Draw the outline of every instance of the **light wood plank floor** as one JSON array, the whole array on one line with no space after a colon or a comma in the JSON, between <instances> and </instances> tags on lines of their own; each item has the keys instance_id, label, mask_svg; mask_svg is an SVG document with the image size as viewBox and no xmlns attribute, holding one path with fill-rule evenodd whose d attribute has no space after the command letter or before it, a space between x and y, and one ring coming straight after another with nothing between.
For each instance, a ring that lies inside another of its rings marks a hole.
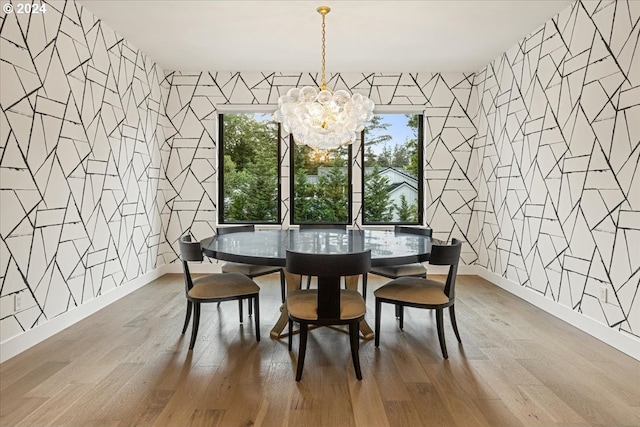
<instances>
[{"instance_id":1,"label":"light wood plank floor","mask_svg":"<svg viewBox=\"0 0 640 427\"><path fill-rule=\"evenodd\" d=\"M445 314L449 360L442 360L435 329L435 317L430 312L413 309L406 310L404 333L398 330L392 306L383 306L381 345L377 350L371 341L363 341L360 350L364 380L356 381L351 363L347 335L325 327L311 331L302 382L294 382L296 355L287 351L286 339L272 340L268 334L278 315L279 291L277 275L261 278L262 342L255 343L252 321L239 326L236 302L204 305L199 336L194 352L187 351L189 336L180 334L186 306L181 275L167 275L29 350L0 365L0 425L5 426L246 426L251 425L282 426L640 426L640 363L475 276L458 276L457 315L463 344L458 346ZM370 292L385 281L371 275ZM370 293L368 320L373 325L373 297Z\"/></svg>"}]
</instances>

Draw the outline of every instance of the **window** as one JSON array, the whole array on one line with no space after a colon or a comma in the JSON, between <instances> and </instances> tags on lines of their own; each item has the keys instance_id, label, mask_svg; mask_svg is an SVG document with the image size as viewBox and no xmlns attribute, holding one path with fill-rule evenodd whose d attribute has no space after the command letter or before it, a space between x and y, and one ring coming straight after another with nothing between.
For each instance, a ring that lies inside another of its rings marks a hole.
<instances>
[{"instance_id":1,"label":"window","mask_svg":"<svg viewBox=\"0 0 640 427\"><path fill-rule=\"evenodd\" d=\"M219 115L219 168L222 172L219 176L219 223L280 223L279 152L279 125L271 119L271 114L253 113Z\"/></svg>"},{"instance_id":2,"label":"window","mask_svg":"<svg viewBox=\"0 0 640 427\"><path fill-rule=\"evenodd\" d=\"M291 137L291 162L292 172L291 186L292 202L292 224L308 223L351 224L351 218L351 146L338 148L334 150L318 151L308 147L295 144Z\"/></svg>"},{"instance_id":3,"label":"window","mask_svg":"<svg viewBox=\"0 0 640 427\"><path fill-rule=\"evenodd\" d=\"M423 177L422 158L423 136L423 116L416 114L376 114L363 132L364 155L363 182L363 224L422 224L423 193L422 186Z\"/></svg>"}]
</instances>

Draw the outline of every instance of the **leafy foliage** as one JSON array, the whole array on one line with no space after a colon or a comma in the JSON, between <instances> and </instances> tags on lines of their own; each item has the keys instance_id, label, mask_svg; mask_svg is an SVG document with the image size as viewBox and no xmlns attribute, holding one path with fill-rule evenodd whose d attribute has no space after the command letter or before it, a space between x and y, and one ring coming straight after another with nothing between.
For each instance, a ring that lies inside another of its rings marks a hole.
<instances>
[{"instance_id":1,"label":"leafy foliage","mask_svg":"<svg viewBox=\"0 0 640 427\"><path fill-rule=\"evenodd\" d=\"M230 222L278 222L278 124L258 114L228 114L223 116L224 169L223 174L223 204L224 220ZM393 168L415 177L418 177L418 133L419 121L417 115L406 115L406 126L412 130L412 135L407 137L405 141L395 141L385 115L375 115L364 131L365 155L364 221L369 223L398 221L403 222L416 222L418 218L418 205L408 203L404 194L395 205L389 194L393 187L385 176L379 173L385 168ZM349 199L350 185L347 174L349 157L347 148L327 151L317 151L305 146L293 146L293 177L294 183L293 222L313 222L346 223L349 219Z\"/></svg>"},{"instance_id":2,"label":"leafy foliage","mask_svg":"<svg viewBox=\"0 0 640 427\"><path fill-rule=\"evenodd\" d=\"M295 172L294 183L294 222L313 222L344 223L349 220L349 185L347 173L348 149L344 148L334 150L317 152L305 146L295 146L294 151L294 168ZM317 182L313 183L309 178L317 174Z\"/></svg>"},{"instance_id":3,"label":"leafy foliage","mask_svg":"<svg viewBox=\"0 0 640 427\"><path fill-rule=\"evenodd\" d=\"M279 222L278 213L278 135L278 129L275 123L267 121L261 121L253 114L230 114L224 116L223 134L224 146L224 215L225 221L254 222Z\"/></svg>"},{"instance_id":4,"label":"leafy foliage","mask_svg":"<svg viewBox=\"0 0 640 427\"><path fill-rule=\"evenodd\" d=\"M419 116L406 114L406 125L411 131L411 135L404 141L394 141L392 136L388 135L390 124L385 122L386 115L376 115L365 131L365 166L364 221L369 223L397 221L409 223L418 221L418 206L409 204L404 194L400 196L399 205L395 204L389 197L389 193L393 188L388 179L378 175L385 168L393 168L418 179L418 142Z\"/></svg>"},{"instance_id":5,"label":"leafy foliage","mask_svg":"<svg viewBox=\"0 0 640 427\"><path fill-rule=\"evenodd\" d=\"M368 177L365 182L364 205L364 220L367 222L387 222L392 221L394 205L388 196L389 184L388 178L380 174L380 167L376 164L373 171Z\"/></svg>"},{"instance_id":6,"label":"leafy foliage","mask_svg":"<svg viewBox=\"0 0 640 427\"><path fill-rule=\"evenodd\" d=\"M418 213L416 205L409 205L406 199L406 195L400 195L400 206L394 206L399 220L401 222L418 222Z\"/></svg>"}]
</instances>

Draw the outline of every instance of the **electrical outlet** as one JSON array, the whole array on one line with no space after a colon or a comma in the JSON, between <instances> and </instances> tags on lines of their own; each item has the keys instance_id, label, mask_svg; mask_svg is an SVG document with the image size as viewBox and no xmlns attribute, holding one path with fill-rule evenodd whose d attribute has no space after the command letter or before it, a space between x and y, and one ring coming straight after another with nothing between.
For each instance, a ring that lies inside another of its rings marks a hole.
<instances>
[{"instance_id":1,"label":"electrical outlet","mask_svg":"<svg viewBox=\"0 0 640 427\"><path fill-rule=\"evenodd\" d=\"M607 303L607 287L605 286L600 286L599 291L599 297L600 301Z\"/></svg>"},{"instance_id":2,"label":"electrical outlet","mask_svg":"<svg viewBox=\"0 0 640 427\"><path fill-rule=\"evenodd\" d=\"M19 293L14 294L14 311L19 311L23 309L24 296L23 296L22 292L17 292Z\"/></svg>"}]
</instances>

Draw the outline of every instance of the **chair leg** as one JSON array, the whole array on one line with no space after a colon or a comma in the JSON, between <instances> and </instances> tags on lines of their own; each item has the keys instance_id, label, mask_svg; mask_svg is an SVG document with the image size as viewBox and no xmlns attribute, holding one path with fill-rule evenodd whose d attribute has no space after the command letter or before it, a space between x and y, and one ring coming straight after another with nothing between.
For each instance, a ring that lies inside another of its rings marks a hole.
<instances>
[{"instance_id":1,"label":"chair leg","mask_svg":"<svg viewBox=\"0 0 640 427\"><path fill-rule=\"evenodd\" d=\"M360 322L353 322L349 324L350 341L352 358L356 376L357 380L362 380L362 376L359 357L359 326Z\"/></svg>"},{"instance_id":2,"label":"chair leg","mask_svg":"<svg viewBox=\"0 0 640 427\"><path fill-rule=\"evenodd\" d=\"M310 289L311 283L311 278L312 280L311 276L308 276L307 278L307 282L306 289Z\"/></svg>"},{"instance_id":3,"label":"chair leg","mask_svg":"<svg viewBox=\"0 0 640 427\"><path fill-rule=\"evenodd\" d=\"M454 332L457 339L460 344L462 342L459 333L456 320L455 313L455 305L451 305L449 308L450 317Z\"/></svg>"},{"instance_id":4,"label":"chair leg","mask_svg":"<svg viewBox=\"0 0 640 427\"><path fill-rule=\"evenodd\" d=\"M239 319L240 323L243 323L243 304L242 306L243 300L241 299L238 300L239 308Z\"/></svg>"},{"instance_id":5,"label":"chair leg","mask_svg":"<svg viewBox=\"0 0 640 427\"><path fill-rule=\"evenodd\" d=\"M252 300L253 299L248 299L248 316L251 317L253 313Z\"/></svg>"},{"instance_id":6,"label":"chair leg","mask_svg":"<svg viewBox=\"0 0 640 427\"><path fill-rule=\"evenodd\" d=\"M301 380L304 363L306 352L307 339L308 331L308 324L304 323L300 323L300 336L299 345L298 360L296 378L296 382Z\"/></svg>"},{"instance_id":7,"label":"chair leg","mask_svg":"<svg viewBox=\"0 0 640 427\"><path fill-rule=\"evenodd\" d=\"M395 306L395 316L398 320L400 317L400 306L401 305L397 304Z\"/></svg>"},{"instance_id":8,"label":"chair leg","mask_svg":"<svg viewBox=\"0 0 640 427\"><path fill-rule=\"evenodd\" d=\"M259 316L260 318L259 309L259 296L260 295L256 294L253 299L254 305L254 317L255 325L256 337L256 341L259 342L260 340L260 325ZM251 307L251 299L249 299L249 304Z\"/></svg>"},{"instance_id":9,"label":"chair leg","mask_svg":"<svg viewBox=\"0 0 640 427\"><path fill-rule=\"evenodd\" d=\"M397 305L396 308L398 312L399 316L398 315L399 321L399 326L400 330L403 330L404 322L404 306L402 305Z\"/></svg>"},{"instance_id":10,"label":"chair leg","mask_svg":"<svg viewBox=\"0 0 640 427\"><path fill-rule=\"evenodd\" d=\"M182 334L184 334L185 333L189 323L189 321L191 317L193 303L191 301L187 300L187 306L186 315L183 328L182 330Z\"/></svg>"},{"instance_id":11,"label":"chair leg","mask_svg":"<svg viewBox=\"0 0 640 427\"><path fill-rule=\"evenodd\" d=\"M380 339L380 330L381 310L382 302L377 298L375 300L375 329L374 333L375 343L375 347L379 347Z\"/></svg>"},{"instance_id":12,"label":"chair leg","mask_svg":"<svg viewBox=\"0 0 640 427\"><path fill-rule=\"evenodd\" d=\"M293 326L293 322L290 318L288 321L288 349L291 353L292 349L292 344Z\"/></svg>"},{"instance_id":13,"label":"chair leg","mask_svg":"<svg viewBox=\"0 0 640 427\"><path fill-rule=\"evenodd\" d=\"M363 275L363 280L362 295L365 302L366 304L367 292L367 281L368 275L369 274L365 273Z\"/></svg>"},{"instance_id":14,"label":"chair leg","mask_svg":"<svg viewBox=\"0 0 640 427\"><path fill-rule=\"evenodd\" d=\"M436 316L437 330L441 348L444 358L448 360L448 355L446 347L444 332L443 321L443 309L436 309Z\"/></svg>"},{"instance_id":15,"label":"chair leg","mask_svg":"<svg viewBox=\"0 0 640 427\"><path fill-rule=\"evenodd\" d=\"M281 269L280 271L280 275L281 295L281 299L282 303L284 303L286 298L286 282L285 278L284 269Z\"/></svg>"},{"instance_id":16,"label":"chair leg","mask_svg":"<svg viewBox=\"0 0 640 427\"><path fill-rule=\"evenodd\" d=\"M189 350L192 350L194 347L198 331L199 326L200 314L200 303L193 303L194 307L193 308L193 319L192 332L191 339L189 347Z\"/></svg>"}]
</instances>

